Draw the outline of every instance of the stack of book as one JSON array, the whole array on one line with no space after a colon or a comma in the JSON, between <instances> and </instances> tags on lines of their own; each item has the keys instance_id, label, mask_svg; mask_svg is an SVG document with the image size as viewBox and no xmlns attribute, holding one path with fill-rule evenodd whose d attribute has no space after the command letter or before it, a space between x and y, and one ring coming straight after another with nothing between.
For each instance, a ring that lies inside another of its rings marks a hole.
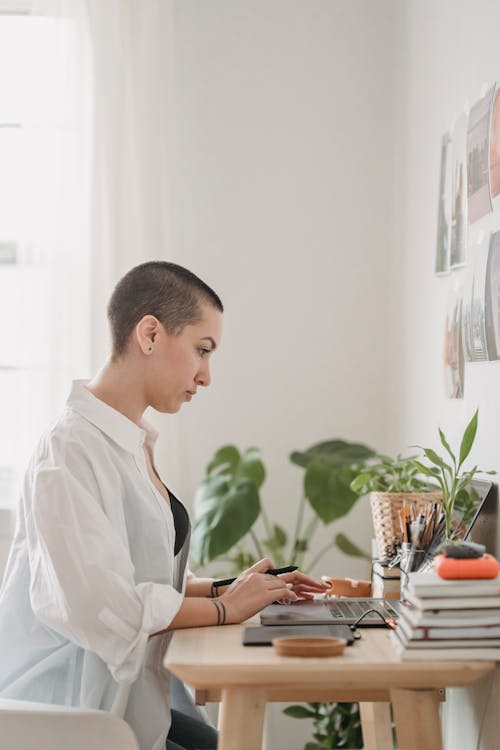
<instances>
[{"instance_id":1,"label":"stack of book","mask_svg":"<svg viewBox=\"0 0 500 750\"><path fill-rule=\"evenodd\" d=\"M400 570L397 565L390 567L389 564L379 561L374 561L372 568L372 596L390 599L400 599Z\"/></svg>"},{"instance_id":2,"label":"stack of book","mask_svg":"<svg viewBox=\"0 0 500 750\"><path fill-rule=\"evenodd\" d=\"M408 585L404 596L407 606L403 606L396 630L390 635L402 660L432 660L467 659L500 660L500 575L494 579L468 580L444 580L433 571L410 573Z\"/></svg>"}]
</instances>

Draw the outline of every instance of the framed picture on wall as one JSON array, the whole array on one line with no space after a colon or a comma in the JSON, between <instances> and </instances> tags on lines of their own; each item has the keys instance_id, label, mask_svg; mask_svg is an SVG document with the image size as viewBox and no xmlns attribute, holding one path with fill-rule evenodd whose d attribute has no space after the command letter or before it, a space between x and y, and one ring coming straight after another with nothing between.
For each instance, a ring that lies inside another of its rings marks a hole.
<instances>
[{"instance_id":1,"label":"framed picture on wall","mask_svg":"<svg viewBox=\"0 0 500 750\"><path fill-rule=\"evenodd\" d=\"M467 195L466 172L466 153L467 117L466 113L462 113L456 121L453 131L451 150L451 212L450 235L450 269L465 265L466 260L467 236Z\"/></svg>"},{"instance_id":2,"label":"framed picture on wall","mask_svg":"<svg viewBox=\"0 0 500 750\"><path fill-rule=\"evenodd\" d=\"M495 89L492 106L489 146L489 180L490 194L493 210L500 210L500 88L497 82Z\"/></svg>"},{"instance_id":3,"label":"framed picture on wall","mask_svg":"<svg viewBox=\"0 0 500 750\"><path fill-rule=\"evenodd\" d=\"M448 305L448 310L445 323L445 334L443 355L444 359L445 390L448 398L458 399L464 397L464 374L465 368L462 335L462 290L460 285L451 295Z\"/></svg>"},{"instance_id":4,"label":"framed picture on wall","mask_svg":"<svg viewBox=\"0 0 500 750\"><path fill-rule=\"evenodd\" d=\"M441 154L439 188L437 233L436 248L435 273L440 275L449 273L450 267L450 240L451 206L450 202L451 184L451 138L448 132L442 136L441 145Z\"/></svg>"},{"instance_id":5,"label":"framed picture on wall","mask_svg":"<svg viewBox=\"0 0 500 750\"><path fill-rule=\"evenodd\" d=\"M490 191L490 135L491 113L495 87L491 86L487 92L471 109L468 122L467 139L467 184L468 212L469 224L473 223L492 210Z\"/></svg>"},{"instance_id":6,"label":"framed picture on wall","mask_svg":"<svg viewBox=\"0 0 500 750\"><path fill-rule=\"evenodd\" d=\"M466 271L462 308L462 328L464 357L466 361L485 361L489 359L486 332L486 276L489 248L489 235L484 237L469 250L469 261Z\"/></svg>"},{"instance_id":7,"label":"framed picture on wall","mask_svg":"<svg viewBox=\"0 0 500 750\"><path fill-rule=\"evenodd\" d=\"M491 235L486 275L486 332L488 352L490 361L500 359L500 231Z\"/></svg>"}]
</instances>

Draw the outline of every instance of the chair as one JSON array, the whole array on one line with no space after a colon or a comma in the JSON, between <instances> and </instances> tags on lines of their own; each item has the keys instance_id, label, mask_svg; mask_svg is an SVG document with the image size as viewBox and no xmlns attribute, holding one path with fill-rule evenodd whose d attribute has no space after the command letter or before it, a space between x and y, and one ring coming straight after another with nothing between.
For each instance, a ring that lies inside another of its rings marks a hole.
<instances>
[{"instance_id":1,"label":"chair","mask_svg":"<svg viewBox=\"0 0 500 750\"><path fill-rule=\"evenodd\" d=\"M7 699L0 699L0 726L1 748L7 750L140 750L133 732L127 723L115 715L102 711Z\"/></svg>"}]
</instances>

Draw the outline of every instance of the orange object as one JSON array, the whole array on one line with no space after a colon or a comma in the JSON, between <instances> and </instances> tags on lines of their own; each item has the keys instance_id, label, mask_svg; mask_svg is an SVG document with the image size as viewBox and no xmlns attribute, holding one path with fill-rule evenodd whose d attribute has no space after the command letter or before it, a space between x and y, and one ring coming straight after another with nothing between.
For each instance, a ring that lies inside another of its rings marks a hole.
<instances>
[{"instance_id":1,"label":"orange object","mask_svg":"<svg viewBox=\"0 0 500 750\"><path fill-rule=\"evenodd\" d=\"M332 637L284 637L272 639L272 644L279 655L286 656L312 657L325 656L336 656L342 654L347 644L346 640L342 638Z\"/></svg>"},{"instance_id":2,"label":"orange object","mask_svg":"<svg viewBox=\"0 0 500 750\"><path fill-rule=\"evenodd\" d=\"M496 577L500 570L500 565L496 558L486 552L485 554L478 558L454 558L443 555L439 555L435 558L434 567L438 575L444 579L491 579Z\"/></svg>"},{"instance_id":3,"label":"orange object","mask_svg":"<svg viewBox=\"0 0 500 750\"><path fill-rule=\"evenodd\" d=\"M329 584L330 588L326 593L327 596L361 597L369 597L371 594L371 581L358 580L349 578L345 578L322 576L322 580Z\"/></svg>"}]
</instances>

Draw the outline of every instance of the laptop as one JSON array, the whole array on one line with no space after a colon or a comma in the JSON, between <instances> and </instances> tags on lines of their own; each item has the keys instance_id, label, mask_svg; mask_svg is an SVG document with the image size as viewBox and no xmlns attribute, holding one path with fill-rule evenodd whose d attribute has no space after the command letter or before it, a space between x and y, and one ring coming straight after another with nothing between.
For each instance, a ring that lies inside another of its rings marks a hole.
<instances>
[{"instance_id":1,"label":"laptop","mask_svg":"<svg viewBox=\"0 0 500 750\"><path fill-rule=\"evenodd\" d=\"M401 605L399 601L376 598L339 598L325 597L320 599L310 600L302 600L289 605L272 604L263 609L260 614L261 625L300 625L309 624L314 625L337 624L352 625L364 614L368 612L359 625L363 626L385 626L385 619L397 620ZM380 615L369 611L373 609L380 613Z\"/></svg>"},{"instance_id":2,"label":"laptop","mask_svg":"<svg viewBox=\"0 0 500 750\"><path fill-rule=\"evenodd\" d=\"M263 609L260 614L261 623L266 626L275 625L313 625L336 624L352 625L367 612L358 626L385 626L386 619L397 620L402 607L406 606L401 601L381 598L335 598L323 596L314 600L302 600L288 605L272 604ZM492 504L497 508L498 500L498 489L496 484L488 481L474 480L472 486L475 492L474 507L469 507L465 518L466 530L463 538L468 539L474 537L474 541L483 541L473 533L474 527L480 528L480 518L482 511L486 513ZM423 570L425 566L430 566L430 560L426 559L419 569ZM434 546L431 542L430 548L439 547L439 541Z\"/></svg>"}]
</instances>

